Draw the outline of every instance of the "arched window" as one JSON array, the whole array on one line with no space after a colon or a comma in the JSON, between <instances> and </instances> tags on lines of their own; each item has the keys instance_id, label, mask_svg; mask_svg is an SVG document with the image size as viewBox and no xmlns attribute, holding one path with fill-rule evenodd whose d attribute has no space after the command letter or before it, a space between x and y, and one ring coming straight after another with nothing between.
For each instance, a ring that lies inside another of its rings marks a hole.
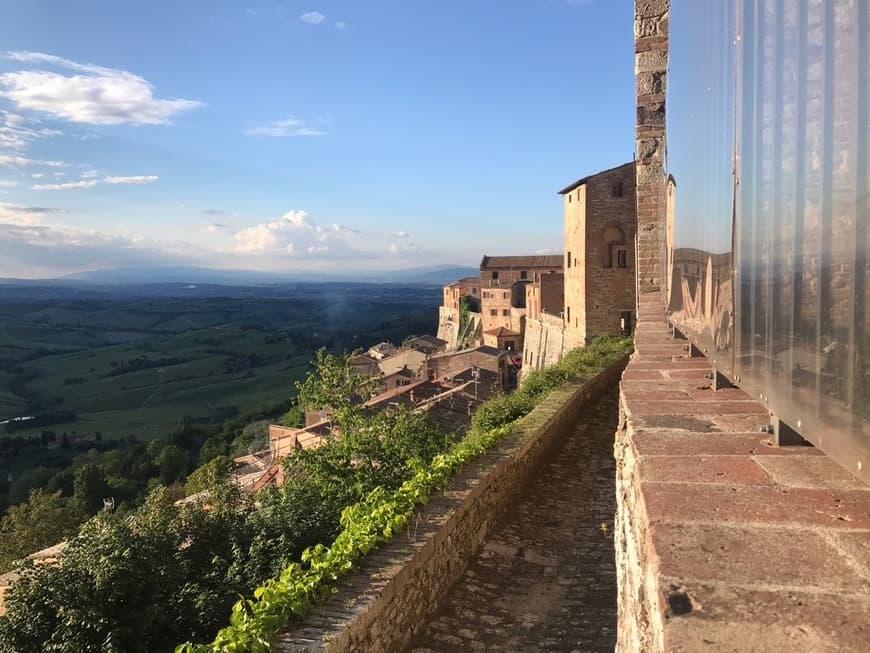
<instances>
[{"instance_id":1,"label":"arched window","mask_svg":"<svg viewBox=\"0 0 870 653\"><path fill-rule=\"evenodd\" d=\"M624 231L617 225L612 224L605 227L603 234L604 243L607 247L607 254L604 263L605 268L628 268L628 261L626 241Z\"/></svg>"}]
</instances>

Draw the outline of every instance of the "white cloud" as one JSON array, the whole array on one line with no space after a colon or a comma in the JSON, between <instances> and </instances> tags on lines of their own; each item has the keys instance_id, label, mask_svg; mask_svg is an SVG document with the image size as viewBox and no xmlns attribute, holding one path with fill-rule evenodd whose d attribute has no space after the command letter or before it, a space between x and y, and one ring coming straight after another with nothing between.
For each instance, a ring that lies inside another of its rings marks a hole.
<instances>
[{"instance_id":1,"label":"white cloud","mask_svg":"<svg viewBox=\"0 0 870 653\"><path fill-rule=\"evenodd\" d=\"M147 175L143 176L108 176L103 179L103 182L109 184L145 184L157 181L160 177L153 175Z\"/></svg>"},{"instance_id":2,"label":"white cloud","mask_svg":"<svg viewBox=\"0 0 870 653\"><path fill-rule=\"evenodd\" d=\"M414 243L406 243L400 244L392 243L387 248L387 252L392 255L401 254L419 253L424 250L418 245Z\"/></svg>"},{"instance_id":3,"label":"white cloud","mask_svg":"<svg viewBox=\"0 0 870 653\"><path fill-rule=\"evenodd\" d=\"M61 135L60 131L39 126L38 121L26 120L23 116L4 110L0 110L0 148L19 150L23 149L30 141L40 138Z\"/></svg>"},{"instance_id":4,"label":"white cloud","mask_svg":"<svg viewBox=\"0 0 870 653\"><path fill-rule=\"evenodd\" d=\"M363 233L357 229L337 224L322 226L313 221L306 210L293 210L274 220L263 222L241 230L235 234L237 252L245 254L270 255L279 256L285 254L305 253L315 255L327 253L346 256L357 256L363 254L351 248L347 238L355 238Z\"/></svg>"},{"instance_id":5,"label":"white cloud","mask_svg":"<svg viewBox=\"0 0 870 653\"><path fill-rule=\"evenodd\" d=\"M100 176L100 172L95 170L88 170L81 173L80 176L83 179L90 179L95 178Z\"/></svg>"},{"instance_id":6,"label":"white cloud","mask_svg":"<svg viewBox=\"0 0 870 653\"><path fill-rule=\"evenodd\" d=\"M326 20L326 16L319 12L315 11L312 11L303 13L299 16L299 20L306 23L315 25L323 22Z\"/></svg>"},{"instance_id":7,"label":"white cloud","mask_svg":"<svg viewBox=\"0 0 870 653\"><path fill-rule=\"evenodd\" d=\"M81 179L77 181L60 183L46 184L38 184L31 187L32 190L46 191L47 190L64 190L69 189L92 188L99 184L109 184L113 185L124 184L145 184L157 181L160 177L153 175L141 175L139 176L108 176L101 179L96 179L92 177Z\"/></svg>"},{"instance_id":8,"label":"white cloud","mask_svg":"<svg viewBox=\"0 0 870 653\"><path fill-rule=\"evenodd\" d=\"M69 165L63 161L34 159L18 155L6 154L0 154L0 165L21 166L33 166L64 167Z\"/></svg>"},{"instance_id":9,"label":"white cloud","mask_svg":"<svg viewBox=\"0 0 870 653\"><path fill-rule=\"evenodd\" d=\"M59 212L59 209L40 207L34 207L0 202L0 224L5 225L28 226L35 226L41 223L43 216L52 213Z\"/></svg>"},{"instance_id":10,"label":"white cloud","mask_svg":"<svg viewBox=\"0 0 870 653\"><path fill-rule=\"evenodd\" d=\"M411 235L406 231L403 230L393 233L393 237L398 238L407 238Z\"/></svg>"},{"instance_id":11,"label":"white cloud","mask_svg":"<svg viewBox=\"0 0 870 653\"><path fill-rule=\"evenodd\" d=\"M0 179L0 187L14 187L19 185L19 182L14 180Z\"/></svg>"},{"instance_id":12,"label":"white cloud","mask_svg":"<svg viewBox=\"0 0 870 653\"><path fill-rule=\"evenodd\" d=\"M203 230L208 233L216 233L225 231L229 229L229 225L222 223L213 222L211 223L207 223L203 226Z\"/></svg>"},{"instance_id":13,"label":"white cloud","mask_svg":"<svg viewBox=\"0 0 870 653\"><path fill-rule=\"evenodd\" d=\"M297 118L291 115L284 119L261 126L252 128L245 132L246 135L259 136L286 137L287 136L318 136L326 134L321 129ZM324 121L317 121L321 123Z\"/></svg>"},{"instance_id":14,"label":"white cloud","mask_svg":"<svg viewBox=\"0 0 870 653\"><path fill-rule=\"evenodd\" d=\"M56 56L37 52L18 51L6 53L6 58L22 63L43 64L73 71L80 74L67 75L45 70L23 70L0 74L0 95L9 99L20 109L42 112L72 122L101 125L134 124L168 124L175 115L181 112L203 106L201 102L184 99L161 99L153 97L153 85L141 77L130 72L91 64L82 64Z\"/></svg>"},{"instance_id":15,"label":"white cloud","mask_svg":"<svg viewBox=\"0 0 870 653\"><path fill-rule=\"evenodd\" d=\"M59 190L85 188L90 188L95 186L99 183L98 180L89 179L91 180L81 180L72 182L41 184L37 184L31 187L32 190L44 191L49 190Z\"/></svg>"}]
</instances>

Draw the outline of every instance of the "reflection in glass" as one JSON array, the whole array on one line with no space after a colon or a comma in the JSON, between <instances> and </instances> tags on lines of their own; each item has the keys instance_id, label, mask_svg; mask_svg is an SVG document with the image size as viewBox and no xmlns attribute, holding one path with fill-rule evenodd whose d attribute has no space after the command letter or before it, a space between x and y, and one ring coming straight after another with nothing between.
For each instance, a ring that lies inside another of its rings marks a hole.
<instances>
[{"instance_id":1,"label":"reflection in glass","mask_svg":"<svg viewBox=\"0 0 870 653\"><path fill-rule=\"evenodd\" d=\"M763 397L777 417L827 451L843 465L866 478L870 457L870 436L866 419L870 410L870 386L865 362L870 344L867 327L868 163L868 3L849 0L672 0L668 106L668 171L672 176L668 192L669 303L673 321L710 353L716 367L752 394Z\"/></svg>"}]
</instances>

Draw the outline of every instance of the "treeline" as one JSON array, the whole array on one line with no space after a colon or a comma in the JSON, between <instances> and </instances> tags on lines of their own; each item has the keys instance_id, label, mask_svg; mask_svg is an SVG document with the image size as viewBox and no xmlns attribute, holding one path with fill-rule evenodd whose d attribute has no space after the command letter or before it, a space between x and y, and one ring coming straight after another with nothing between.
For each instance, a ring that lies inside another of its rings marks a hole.
<instances>
[{"instance_id":1,"label":"treeline","mask_svg":"<svg viewBox=\"0 0 870 653\"><path fill-rule=\"evenodd\" d=\"M173 431L161 438L143 442L132 436L121 440L105 441L99 433L87 437L45 430L39 437L0 439L0 455L7 460L15 455L32 457L41 450L46 464L29 470L11 482L0 478L0 489L10 507L0 522L0 572L10 569L14 562L24 556L58 542L56 529L41 529L40 524L50 522L67 534L74 532L80 524L102 508L104 499L112 498L118 514L128 514L140 505L149 491L158 486L169 486L177 496L183 495L183 484L193 470L219 456L232 457L268 448L268 424L270 419L287 411L288 402L283 402L248 415L233 417L217 423L198 424L189 418L180 420ZM236 407L225 407L223 414L237 412ZM61 442L54 449L48 447L59 438Z\"/></svg>"},{"instance_id":2,"label":"treeline","mask_svg":"<svg viewBox=\"0 0 870 653\"><path fill-rule=\"evenodd\" d=\"M230 441L229 432L214 433L201 442L199 459L212 458L187 478L189 491L205 490L203 501L175 505L176 494L162 485L153 488L141 508L111 512L103 510L85 523L78 535L70 538L61 566L20 564L20 577L5 596L7 615L0 619L0 650L20 653L109 651L146 652L171 650L180 640L209 638L222 625L239 595L249 595L261 580L276 574L311 545L330 542L341 529L340 516L344 507L360 500L376 487L396 489L407 477L451 444L454 436L443 432L431 418L404 410L372 414L354 399L372 381L353 373L349 357L321 355L315 369L299 388L302 402L316 402L328 396L343 434L317 449L301 451L285 461L285 483L279 488L265 488L255 496L243 495L229 479L233 461L223 453L258 434L242 432ZM96 510L96 500L106 489L98 464L81 468L74 477L71 497L36 491L26 507L19 507L0 523L0 531L5 541L13 516L21 531L47 521L59 521L82 503ZM163 446L161 457L171 447L184 451L193 426L184 426Z\"/></svg>"},{"instance_id":3,"label":"treeline","mask_svg":"<svg viewBox=\"0 0 870 653\"><path fill-rule=\"evenodd\" d=\"M71 422L77 420L77 414L71 411L61 410L55 411L40 413L27 419L15 419L8 421L4 424L4 430L8 433L12 433L16 431Z\"/></svg>"},{"instance_id":4,"label":"treeline","mask_svg":"<svg viewBox=\"0 0 870 653\"><path fill-rule=\"evenodd\" d=\"M178 357L171 357L152 359L141 355L140 357L124 361L112 361L110 364L113 369L102 375L104 379L142 370L160 367L167 367L180 364L190 360Z\"/></svg>"}]
</instances>

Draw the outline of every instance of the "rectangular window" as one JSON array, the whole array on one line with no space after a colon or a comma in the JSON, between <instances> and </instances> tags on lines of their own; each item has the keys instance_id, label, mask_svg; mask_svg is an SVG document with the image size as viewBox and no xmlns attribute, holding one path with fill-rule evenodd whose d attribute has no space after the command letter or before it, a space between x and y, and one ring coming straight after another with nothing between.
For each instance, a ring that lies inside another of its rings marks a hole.
<instances>
[{"instance_id":1,"label":"rectangular window","mask_svg":"<svg viewBox=\"0 0 870 653\"><path fill-rule=\"evenodd\" d=\"M627 261L627 250L623 249L617 250L617 268L628 268Z\"/></svg>"},{"instance_id":2,"label":"rectangular window","mask_svg":"<svg viewBox=\"0 0 870 653\"><path fill-rule=\"evenodd\" d=\"M520 279L523 280L527 279L527 271L524 270L520 272Z\"/></svg>"},{"instance_id":3,"label":"rectangular window","mask_svg":"<svg viewBox=\"0 0 870 653\"><path fill-rule=\"evenodd\" d=\"M571 251L567 252L567 268L570 268L571 266Z\"/></svg>"},{"instance_id":4,"label":"rectangular window","mask_svg":"<svg viewBox=\"0 0 870 653\"><path fill-rule=\"evenodd\" d=\"M494 280L498 280L499 276L499 271L492 271L491 276L492 279Z\"/></svg>"},{"instance_id":5,"label":"rectangular window","mask_svg":"<svg viewBox=\"0 0 870 653\"><path fill-rule=\"evenodd\" d=\"M503 299L508 299L509 295L509 293L508 292L504 292L503 295Z\"/></svg>"},{"instance_id":6,"label":"rectangular window","mask_svg":"<svg viewBox=\"0 0 870 653\"><path fill-rule=\"evenodd\" d=\"M567 307L567 321L570 326L571 319L570 318L571 316L570 307L571 306Z\"/></svg>"},{"instance_id":7,"label":"rectangular window","mask_svg":"<svg viewBox=\"0 0 870 653\"><path fill-rule=\"evenodd\" d=\"M613 184L611 189L612 193L612 197L619 198L623 197L623 184L621 181Z\"/></svg>"},{"instance_id":8,"label":"rectangular window","mask_svg":"<svg viewBox=\"0 0 870 653\"><path fill-rule=\"evenodd\" d=\"M510 311L507 309L503 309L502 311L502 315L504 316L508 316L510 315Z\"/></svg>"},{"instance_id":9,"label":"rectangular window","mask_svg":"<svg viewBox=\"0 0 870 653\"><path fill-rule=\"evenodd\" d=\"M498 312L497 309L490 309L490 315L493 316L497 316Z\"/></svg>"}]
</instances>

